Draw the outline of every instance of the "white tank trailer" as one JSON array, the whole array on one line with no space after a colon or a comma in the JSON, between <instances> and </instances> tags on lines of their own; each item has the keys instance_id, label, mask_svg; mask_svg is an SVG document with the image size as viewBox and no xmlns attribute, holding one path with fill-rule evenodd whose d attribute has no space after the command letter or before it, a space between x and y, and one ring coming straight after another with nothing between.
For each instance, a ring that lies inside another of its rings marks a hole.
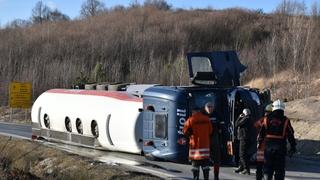
<instances>
[{"instance_id":1,"label":"white tank trailer","mask_svg":"<svg viewBox=\"0 0 320 180\"><path fill-rule=\"evenodd\" d=\"M115 91L78 90L75 89L53 89L45 92L38 97L32 108L33 138L44 137L50 140L56 140L71 144L117 151L140 154L142 149L142 117L139 111L143 107L142 103L142 99L127 92Z\"/></svg>"}]
</instances>

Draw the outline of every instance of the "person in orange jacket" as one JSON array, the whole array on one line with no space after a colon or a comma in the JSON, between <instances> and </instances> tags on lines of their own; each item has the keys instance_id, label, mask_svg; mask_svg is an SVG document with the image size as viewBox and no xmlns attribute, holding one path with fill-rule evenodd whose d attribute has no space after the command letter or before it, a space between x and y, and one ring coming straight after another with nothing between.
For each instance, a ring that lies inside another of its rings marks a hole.
<instances>
[{"instance_id":1,"label":"person in orange jacket","mask_svg":"<svg viewBox=\"0 0 320 180\"><path fill-rule=\"evenodd\" d=\"M184 126L183 131L185 135L185 136L189 137L189 160L191 160L192 164L193 179L199 179L199 175L200 167L201 166L203 173L204 179L209 179L210 163L210 137L212 133L212 126L208 116L203 113L204 112L198 111L194 111L191 117L188 118Z\"/></svg>"}]
</instances>

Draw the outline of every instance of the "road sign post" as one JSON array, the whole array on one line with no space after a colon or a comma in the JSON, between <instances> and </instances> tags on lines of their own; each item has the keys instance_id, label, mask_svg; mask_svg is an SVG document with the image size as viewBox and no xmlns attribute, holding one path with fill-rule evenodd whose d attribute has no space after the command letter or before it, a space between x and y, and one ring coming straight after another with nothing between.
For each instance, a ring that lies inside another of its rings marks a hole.
<instances>
[{"instance_id":1,"label":"road sign post","mask_svg":"<svg viewBox=\"0 0 320 180\"><path fill-rule=\"evenodd\" d=\"M31 107L32 93L32 87L31 83L26 83L12 82L11 84L10 82L9 93L9 104L10 108L29 108Z\"/></svg>"}]
</instances>

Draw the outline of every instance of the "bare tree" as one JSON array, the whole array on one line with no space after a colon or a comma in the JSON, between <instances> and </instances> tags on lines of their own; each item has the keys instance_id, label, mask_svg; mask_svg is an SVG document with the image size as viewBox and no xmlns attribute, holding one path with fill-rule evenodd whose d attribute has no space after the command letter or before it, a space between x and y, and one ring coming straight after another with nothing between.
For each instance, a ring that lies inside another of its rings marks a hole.
<instances>
[{"instance_id":1,"label":"bare tree","mask_svg":"<svg viewBox=\"0 0 320 180\"><path fill-rule=\"evenodd\" d=\"M170 10L171 6L172 5L170 5L164 0L145 0L144 5L145 6L150 6L163 10Z\"/></svg>"},{"instance_id":2,"label":"bare tree","mask_svg":"<svg viewBox=\"0 0 320 180\"><path fill-rule=\"evenodd\" d=\"M8 26L10 28L17 28L21 27L21 28L30 26L31 24L31 22L27 20L20 19L16 19L12 21L11 21Z\"/></svg>"},{"instance_id":3,"label":"bare tree","mask_svg":"<svg viewBox=\"0 0 320 180\"><path fill-rule=\"evenodd\" d=\"M140 7L140 5L138 1L139 0L133 0L129 3L129 7L132 8L136 8Z\"/></svg>"},{"instance_id":4,"label":"bare tree","mask_svg":"<svg viewBox=\"0 0 320 180\"><path fill-rule=\"evenodd\" d=\"M52 21L56 22L59 21L66 21L70 20L70 17L60 12L60 11L56 9L54 10L49 12L49 20Z\"/></svg>"},{"instance_id":5,"label":"bare tree","mask_svg":"<svg viewBox=\"0 0 320 180\"><path fill-rule=\"evenodd\" d=\"M306 6L304 2L299 1L295 0L284 0L277 6L276 11L277 13L289 15L295 15L300 14L306 10Z\"/></svg>"},{"instance_id":6,"label":"bare tree","mask_svg":"<svg viewBox=\"0 0 320 180\"><path fill-rule=\"evenodd\" d=\"M38 1L35 6L32 10L32 16L31 18L33 23L38 24L36 23L40 23L40 24L46 21L65 21L70 19L68 16L62 13L58 10L57 9L53 10L48 7L43 1Z\"/></svg>"},{"instance_id":7,"label":"bare tree","mask_svg":"<svg viewBox=\"0 0 320 180\"><path fill-rule=\"evenodd\" d=\"M43 3L43 1L38 1L35 6L32 10L32 16L31 18L33 23L40 23L40 24L47 20L48 20L49 12L50 12L50 8Z\"/></svg>"},{"instance_id":8,"label":"bare tree","mask_svg":"<svg viewBox=\"0 0 320 180\"><path fill-rule=\"evenodd\" d=\"M87 0L82 4L80 14L81 12L81 16L86 17L96 16L97 15L105 10L105 6L104 3L98 0Z\"/></svg>"}]
</instances>

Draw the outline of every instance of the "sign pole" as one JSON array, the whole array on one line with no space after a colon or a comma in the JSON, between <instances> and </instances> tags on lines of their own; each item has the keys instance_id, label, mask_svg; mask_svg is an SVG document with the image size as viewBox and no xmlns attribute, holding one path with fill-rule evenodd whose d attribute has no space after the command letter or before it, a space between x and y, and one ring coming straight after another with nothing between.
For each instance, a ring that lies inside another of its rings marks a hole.
<instances>
[{"instance_id":1,"label":"sign pole","mask_svg":"<svg viewBox=\"0 0 320 180\"><path fill-rule=\"evenodd\" d=\"M10 108L10 121L12 124L12 117L13 111L11 107Z\"/></svg>"},{"instance_id":2,"label":"sign pole","mask_svg":"<svg viewBox=\"0 0 320 180\"><path fill-rule=\"evenodd\" d=\"M26 107L25 112L25 120L27 123L27 117L28 109Z\"/></svg>"}]
</instances>

